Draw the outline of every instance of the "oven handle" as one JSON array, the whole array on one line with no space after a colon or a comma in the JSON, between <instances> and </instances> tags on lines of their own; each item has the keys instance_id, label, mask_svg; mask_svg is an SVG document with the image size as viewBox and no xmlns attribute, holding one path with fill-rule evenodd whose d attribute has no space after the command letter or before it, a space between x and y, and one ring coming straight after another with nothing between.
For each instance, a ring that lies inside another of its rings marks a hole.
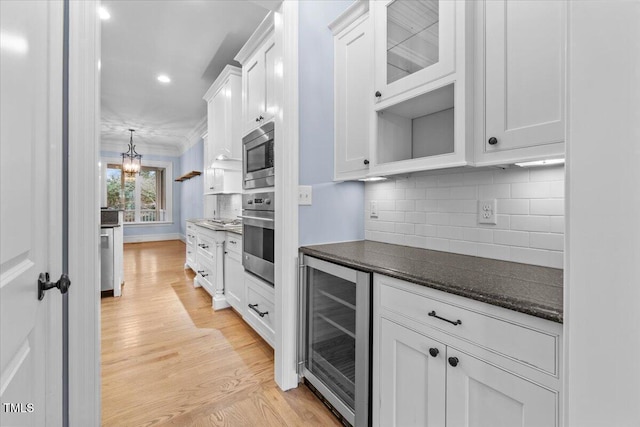
<instances>
[{"instance_id":1,"label":"oven handle","mask_svg":"<svg viewBox=\"0 0 640 427\"><path fill-rule=\"evenodd\" d=\"M256 220L261 221L274 222L274 219L268 218L241 215L237 217L244 219Z\"/></svg>"}]
</instances>

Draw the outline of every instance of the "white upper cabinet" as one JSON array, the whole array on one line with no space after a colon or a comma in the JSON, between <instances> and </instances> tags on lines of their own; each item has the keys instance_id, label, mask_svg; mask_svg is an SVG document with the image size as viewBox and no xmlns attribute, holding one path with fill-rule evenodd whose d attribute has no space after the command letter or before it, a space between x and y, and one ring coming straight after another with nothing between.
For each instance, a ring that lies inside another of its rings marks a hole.
<instances>
[{"instance_id":1,"label":"white upper cabinet","mask_svg":"<svg viewBox=\"0 0 640 427\"><path fill-rule=\"evenodd\" d=\"M233 160L240 161L242 157L242 146L240 125L241 115L241 72L239 68L227 65L203 98L207 103L208 109L208 123L207 154L205 167L210 167L212 162L216 160Z\"/></svg>"},{"instance_id":2,"label":"white upper cabinet","mask_svg":"<svg viewBox=\"0 0 640 427\"><path fill-rule=\"evenodd\" d=\"M244 135L272 119L275 113L275 84L276 62L276 49L274 35L274 14L270 12L234 59L242 65L242 134Z\"/></svg>"},{"instance_id":3,"label":"white upper cabinet","mask_svg":"<svg viewBox=\"0 0 640 427\"><path fill-rule=\"evenodd\" d=\"M371 22L368 16L368 1L357 1L346 12L328 26L334 33L334 105L335 111L334 180L346 180L364 178L368 172L371 117L373 105L372 93L373 89L373 55Z\"/></svg>"},{"instance_id":4,"label":"white upper cabinet","mask_svg":"<svg viewBox=\"0 0 640 427\"><path fill-rule=\"evenodd\" d=\"M430 0L373 0L371 4L375 30L375 86L374 94L379 102L383 102L398 97L412 96L412 92L425 84L441 78L455 71L456 29L456 7L464 7L463 2Z\"/></svg>"},{"instance_id":5,"label":"white upper cabinet","mask_svg":"<svg viewBox=\"0 0 640 427\"><path fill-rule=\"evenodd\" d=\"M566 2L561 0L539 1L517 1L494 0L479 3L477 33L477 101L476 105L477 141L476 164L481 165L497 164L564 156L565 62Z\"/></svg>"}]
</instances>

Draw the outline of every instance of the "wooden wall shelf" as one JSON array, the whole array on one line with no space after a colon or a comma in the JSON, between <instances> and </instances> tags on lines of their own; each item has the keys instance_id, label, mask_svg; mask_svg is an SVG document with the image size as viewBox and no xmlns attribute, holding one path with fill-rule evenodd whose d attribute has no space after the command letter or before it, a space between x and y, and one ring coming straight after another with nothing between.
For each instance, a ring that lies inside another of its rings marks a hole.
<instances>
[{"instance_id":1,"label":"wooden wall shelf","mask_svg":"<svg viewBox=\"0 0 640 427\"><path fill-rule=\"evenodd\" d=\"M201 172L197 171L191 171L175 179L176 182L182 182L186 180L188 180L196 176L202 175L201 174Z\"/></svg>"}]
</instances>

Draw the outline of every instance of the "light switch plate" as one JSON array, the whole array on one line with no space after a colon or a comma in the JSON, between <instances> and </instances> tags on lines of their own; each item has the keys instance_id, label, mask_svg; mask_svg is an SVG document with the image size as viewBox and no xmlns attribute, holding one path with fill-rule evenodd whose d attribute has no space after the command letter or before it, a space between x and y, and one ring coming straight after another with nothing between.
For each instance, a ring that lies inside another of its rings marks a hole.
<instances>
[{"instance_id":1,"label":"light switch plate","mask_svg":"<svg viewBox=\"0 0 640 427\"><path fill-rule=\"evenodd\" d=\"M299 195L298 202L299 200L299 205L312 205L312 186L299 186Z\"/></svg>"},{"instance_id":2,"label":"light switch plate","mask_svg":"<svg viewBox=\"0 0 640 427\"><path fill-rule=\"evenodd\" d=\"M480 200L478 203L478 224L497 224L496 220L497 210L497 199L489 199L487 200Z\"/></svg>"}]
</instances>

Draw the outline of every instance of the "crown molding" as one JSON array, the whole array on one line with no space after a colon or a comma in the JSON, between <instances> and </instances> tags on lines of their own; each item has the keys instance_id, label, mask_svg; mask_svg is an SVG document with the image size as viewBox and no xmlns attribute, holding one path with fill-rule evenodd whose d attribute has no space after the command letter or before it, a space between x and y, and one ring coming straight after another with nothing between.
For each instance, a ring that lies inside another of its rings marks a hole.
<instances>
[{"instance_id":1,"label":"crown molding","mask_svg":"<svg viewBox=\"0 0 640 427\"><path fill-rule=\"evenodd\" d=\"M180 156L192 147L201 139L203 139L203 134L207 134L207 116L204 116L184 138L183 142L180 146L178 150L179 151L178 156Z\"/></svg>"},{"instance_id":2,"label":"crown molding","mask_svg":"<svg viewBox=\"0 0 640 427\"><path fill-rule=\"evenodd\" d=\"M231 65L226 65L222 71L207 91L203 97L204 100L208 102L212 99L229 78L231 76L236 76L241 79L242 75L242 71L241 68Z\"/></svg>"},{"instance_id":3,"label":"crown molding","mask_svg":"<svg viewBox=\"0 0 640 427\"><path fill-rule=\"evenodd\" d=\"M142 142L135 143L136 149L143 157L146 155L157 155L175 157L179 157L181 154L179 146L169 145L153 145ZM125 148L121 142L100 140L100 151L105 152L121 153Z\"/></svg>"},{"instance_id":4,"label":"crown molding","mask_svg":"<svg viewBox=\"0 0 640 427\"><path fill-rule=\"evenodd\" d=\"M273 33L275 23L273 10L267 14L267 15L247 41L237 54L234 59L236 61L243 65L244 65L250 56L263 42L267 37Z\"/></svg>"},{"instance_id":5,"label":"crown molding","mask_svg":"<svg viewBox=\"0 0 640 427\"><path fill-rule=\"evenodd\" d=\"M369 0L357 0L352 4L346 10L333 21L328 26L334 36L342 31L352 23L362 16L368 13L369 9Z\"/></svg>"}]
</instances>

